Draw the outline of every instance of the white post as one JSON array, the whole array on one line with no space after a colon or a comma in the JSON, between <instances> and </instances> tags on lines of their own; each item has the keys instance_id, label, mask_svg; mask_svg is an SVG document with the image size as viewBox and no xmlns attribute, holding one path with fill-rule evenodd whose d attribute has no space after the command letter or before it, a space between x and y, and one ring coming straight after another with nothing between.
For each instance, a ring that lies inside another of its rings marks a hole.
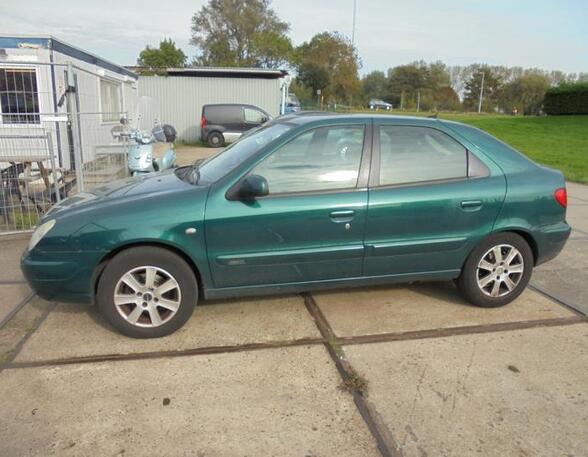
<instances>
[{"instance_id":1,"label":"white post","mask_svg":"<svg viewBox=\"0 0 588 457\"><path fill-rule=\"evenodd\" d=\"M485 76L485 74L486 73L482 72L482 78L480 92L479 98L478 113L481 113L483 97L484 82Z\"/></svg>"}]
</instances>

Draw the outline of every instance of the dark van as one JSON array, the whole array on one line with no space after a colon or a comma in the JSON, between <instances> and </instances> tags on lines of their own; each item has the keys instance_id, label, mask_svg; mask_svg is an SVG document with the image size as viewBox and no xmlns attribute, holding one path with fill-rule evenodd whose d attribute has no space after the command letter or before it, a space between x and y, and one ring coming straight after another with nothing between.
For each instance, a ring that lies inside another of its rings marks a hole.
<instances>
[{"instance_id":1,"label":"dark van","mask_svg":"<svg viewBox=\"0 0 588 457\"><path fill-rule=\"evenodd\" d=\"M271 119L270 115L260 108L252 105L238 104L209 104L203 106L201 120L201 139L212 147L222 147L224 144L234 142L245 132L261 125Z\"/></svg>"}]
</instances>

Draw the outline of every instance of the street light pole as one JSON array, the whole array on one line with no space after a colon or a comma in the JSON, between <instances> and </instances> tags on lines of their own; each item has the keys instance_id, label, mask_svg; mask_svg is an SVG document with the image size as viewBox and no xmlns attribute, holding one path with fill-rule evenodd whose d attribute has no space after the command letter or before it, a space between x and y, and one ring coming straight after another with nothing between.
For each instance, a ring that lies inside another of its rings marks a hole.
<instances>
[{"instance_id":1,"label":"street light pole","mask_svg":"<svg viewBox=\"0 0 588 457\"><path fill-rule=\"evenodd\" d=\"M482 72L482 78L480 92L479 98L478 113L481 113L483 97L484 82L485 76L485 74L486 73Z\"/></svg>"},{"instance_id":2,"label":"street light pole","mask_svg":"<svg viewBox=\"0 0 588 457\"><path fill-rule=\"evenodd\" d=\"M353 15L352 34L352 45L355 46L355 38L356 22L357 2L357 0L353 0Z\"/></svg>"}]
</instances>

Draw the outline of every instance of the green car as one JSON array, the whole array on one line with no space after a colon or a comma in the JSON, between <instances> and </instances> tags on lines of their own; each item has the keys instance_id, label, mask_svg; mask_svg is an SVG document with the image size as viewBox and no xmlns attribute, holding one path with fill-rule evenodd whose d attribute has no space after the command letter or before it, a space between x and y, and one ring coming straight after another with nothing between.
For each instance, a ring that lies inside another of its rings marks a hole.
<instances>
[{"instance_id":1,"label":"green car","mask_svg":"<svg viewBox=\"0 0 588 457\"><path fill-rule=\"evenodd\" d=\"M572 230L565 220L567 197L563 173L536 164L512 148L480 130L463 124L434 119L388 116L313 114L285 115L248 134L218 154L202 162L156 174L122 180L67 198L47 213L33 235L21 266L30 286L42 297L64 301L96 303L105 318L119 331L133 337L159 337L177 330L188 320L198 300L271 293L292 293L317 289L413 281L454 280L461 293L474 305L489 307L503 306L520 295L530 280L533 267L558 255Z\"/></svg>"}]
</instances>

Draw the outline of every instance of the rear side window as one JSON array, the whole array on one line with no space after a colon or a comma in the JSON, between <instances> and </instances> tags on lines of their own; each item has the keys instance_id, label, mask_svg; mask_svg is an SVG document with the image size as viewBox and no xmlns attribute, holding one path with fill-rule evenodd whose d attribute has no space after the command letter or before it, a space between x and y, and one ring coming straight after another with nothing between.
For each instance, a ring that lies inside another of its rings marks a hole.
<instances>
[{"instance_id":1,"label":"rear side window","mask_svg":"<svg viewBox=\"0 0 588 457\"><path fill-rule=\"evenodd\" d=\"M467 151L463 146L446 134L433 128L409 126L379 126L380 152L380 186L450 179L467 177Z\"/></svg>"},{"instance_id":2,"label":"rear side window","mask_svg":"<svg viewBox=\"0 0 588 457\"><path fill-rule=\"evenodd\" d=\"M235 105L228 106L206 106L204 109L204 114L209 124L224 124L229 123L242 122L243 118L242 111L242 107Z\"/></svg>"}]
</instances>

